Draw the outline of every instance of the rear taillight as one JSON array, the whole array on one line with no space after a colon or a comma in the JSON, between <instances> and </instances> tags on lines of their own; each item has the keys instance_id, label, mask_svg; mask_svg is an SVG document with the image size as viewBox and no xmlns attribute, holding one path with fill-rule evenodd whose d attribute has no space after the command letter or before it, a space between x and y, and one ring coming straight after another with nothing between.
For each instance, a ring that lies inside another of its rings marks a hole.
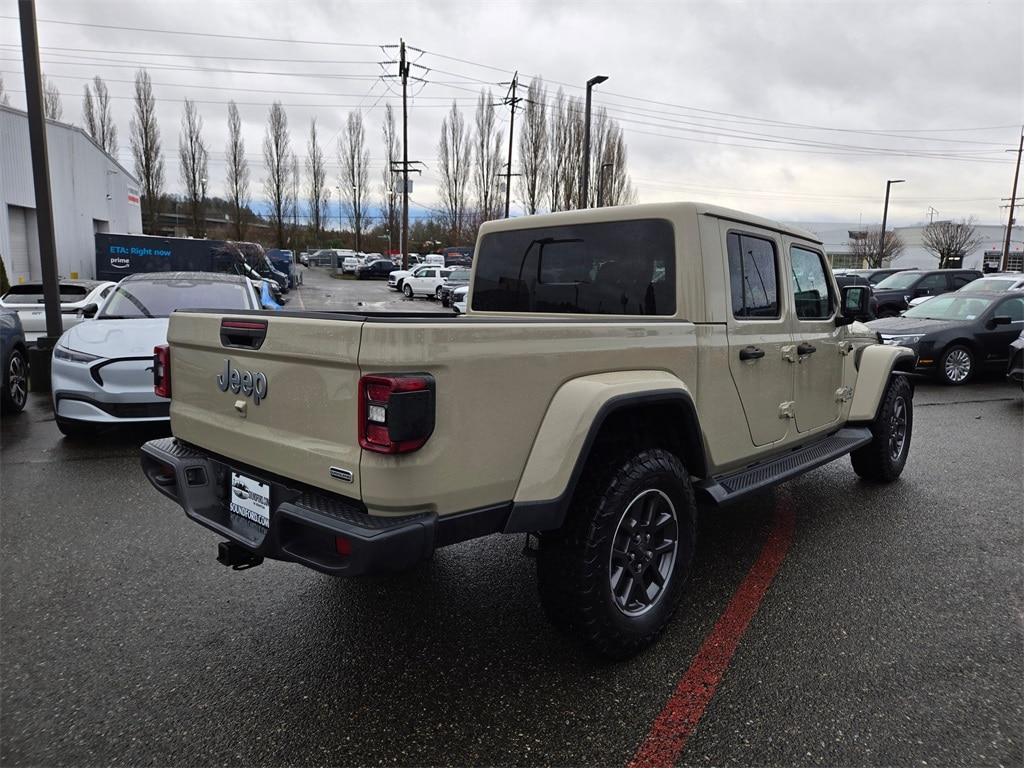
<instances>
[{"instance_id":1,"label":"rear taillight","mask_svg":"<svg viewBox=\"0 0 1024 768\"><path fill-rule=\"evenodd\" d=\"M154 347L154 362L153 369L154 391L155 395L166 398L171 398L171 371L169 346L165 344Z\"/></svg>"},{"instance_id":2,"label":"rear taillight","mask_svg":"<svg viewBox=\"0 0 1024 768\"><path fill-rule=\"evenodd\" d=\"M435 418L435 379L428 374L411 374L392 374L366 375L361 378L359 384L359 442L364 449L387 454L408 453L421 448L433 433Z\"/></svg>"}]
</instances>

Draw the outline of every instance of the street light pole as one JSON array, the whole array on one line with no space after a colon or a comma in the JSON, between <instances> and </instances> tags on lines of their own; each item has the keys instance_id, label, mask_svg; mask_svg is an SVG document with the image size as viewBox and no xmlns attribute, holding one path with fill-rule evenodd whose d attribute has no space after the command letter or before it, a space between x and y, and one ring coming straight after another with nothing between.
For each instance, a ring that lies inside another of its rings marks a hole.
<instances>
[{"instance_id":1,"label":"street light pole","mask_svg":"<svg viewBox=\"0 0 1024 768\"><path fill-rule=\"evenodd\" d=\"M600 84L608 80L608 76L598 75L587 81L586 88L585 119L585 129L583 162L580 198L580 208L584 209L589 207L588 194L590 154L591 101L591 93L593 86Z\"/></svg>"},{"instance_id":2,"label":"street light pole","mask_svg":"<svg viewBox=\"0 0 1024 768\"><path fill-rule=\"evenodd\" d=\"M1002 255L1000 267L1002 271L1006 271L1008 266L1012 228L1014 223L1014 211L1016 204L1017 188L1020 169L1022 152L1024 152L1024 131L1022 131L1018 150L1009 208L1008 221Z\"/></svg>"},{"instance_id":3,"label":"street light pole","mask_svg":"<svg viewBox=\"0 0 1024 768\"><path fill-rule=\"evenodd\" d=\"M604 172L606 168L614 167L614 163L610 162L602 163L599 173L599 178L597 202L597 207L603 207L604 195Z\"/></svg>"},{"instance_id":4,"label":"street light pole","mask_svg":"<svg viewBox=\"0 0 1024 768\"><path fill-rule=\"evenodd\" d=\"M904 178L903 179L887 180L885 198L881 231L879 239L878 254L878 267L882 266L882 261L884 254L884 244L886 232L887 220L887 214L889 202L891 185L905 182Z\"/></svg>"}]
</instances>

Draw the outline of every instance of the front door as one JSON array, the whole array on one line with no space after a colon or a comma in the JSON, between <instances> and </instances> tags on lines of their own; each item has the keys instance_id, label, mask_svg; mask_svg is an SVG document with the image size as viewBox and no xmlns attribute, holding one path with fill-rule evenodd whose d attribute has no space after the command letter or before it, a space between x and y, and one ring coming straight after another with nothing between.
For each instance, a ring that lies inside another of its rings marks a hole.
<instances>
[{"instance_id":1,"label":"front door","mask_svg":"<svg viewBox=\"0 0 1024 768\"><path fill-rule=\"evenodd\" d=\"M835 323L838 302L828 276L828 266L823 254L809 245L793 243L787 239L789 262L788 276L789 292L793 305L792 326L794 354L790 359L795 373L794 389L795 417L798 432L803 433L831 424L839 418L839 389L842 385L843 359L840 353L840 332Z\"/></svg>"},{"instance_id":2,"label":"front door","mask_svg":"<svg viewBox=\"0 0 1024 768\"><path fill-rule=\"evenodd\" d=\"M731 299L731 309L727 324L730 372L738 393L754 446L762 446L783 440L788 434L793 395L793 371L785 356L793 346L786 301L780 277L781 242L777 234L767 230L721 222L720 229L726 252Z\"/></svg>"},{"instance_id":3,"label":"front door","mask_svg":"<svg viewBox=\"0 0 1024 768\"><path fill-rule=\"evenodd\" d=\"M979 362L983 364L989 364L1004 363L1009 357L1009 346L1020 334L1024 327L1024 297L1016 296L1011 296L1001 300L987 317L986 324L977 334L984 356ZM991 323L991 319L998 316L1010 317L1010 323L997 325Z\"/></svg>"}]
</instances>

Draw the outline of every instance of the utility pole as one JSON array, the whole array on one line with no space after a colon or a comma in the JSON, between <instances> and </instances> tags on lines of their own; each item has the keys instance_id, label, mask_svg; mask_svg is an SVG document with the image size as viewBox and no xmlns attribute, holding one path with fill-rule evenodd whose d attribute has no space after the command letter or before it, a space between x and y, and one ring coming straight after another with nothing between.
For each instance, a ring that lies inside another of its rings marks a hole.
<instances>
[{"instance_id":1,"label":"utility pole","mask_svg":"<svg viewBox=\"0 0 1024 768\"><path fill-rule=\"evenodd\" d=\"M402 245L402 269L408 269L408 244L409 210L408 190L409 184L408 172L409 168L408 153L408 123L407 100L407 84L410 66L407 60L404 39L400 39L400 50L399 73L402 83L403 123L403 165L402 169L403 187L403 202Z\"/></svg>"},{"instance_id":2,"label":"utility pole","mask_svg":"<svg viewBox=\"0 0 1024 768\"><path fill-rule=\"evenodd\" d=\"M1022 150L1024 150L1024 130L1022 130L1018 150L1009 208L1008 220L1001 262L1001 271L1006 271L1008 267L1008 262L1009 256L1012 227L1014 223L1014 212L1016 201L1018 179L1020 170Z\"/></svg>"},{"instance_id":3,"label":"utility pole","mask_svg":"<svg viewBox=\"0 0 1024 768\"><path fill-rule=\"evenodd\" d=\"M584 209L589 207L588 193L590 157L591 98L591 92L593 87L608 80L608 76L598 75L587 81L586 88L585 115L585 126L582 175L581 180L580 201L579 208Z\"/></svg>"},{"instance_id":4,"label":"utility pole","mask_svg":"<svg viewBox=\"0 0 1024 768\"><path fill-rule=\"evenodd\" d=\"M934 214L940 213L930 205L928 209L929 220L929 224L934 223Z\"/></svg>"},{"instance_id":5,"label":"utility pole","mask_svg":"<svg viewBox=\"0 0 1024 768\"><path fill-rule=\"evenodd\" d=\"M46 326L46 335L38 339L37 346L30 354L30 367L32 371L32 390L47 392L50 388L51 350L63 331L60 307L52 202L48 165L46 126L43 107L43 93L36 24L34 0L18 0L31 155L35 196L39 252L42 277Z\"/></svg>"},{"instance_id":6,"label":"utility pole","mask_svg":"<svg viewBox=\"0 0 1024 768\"><path fill-rule=\"evenodd\" d=\"M512 173L513 137L514 131L514 118L517 105L523 99L516 97L516 92L518 85L518 72L516 71L509 85L509 89L503 101L503 104L510 106L510 120L508 154L507 171L505 175L506 179L505 212L505 219L509 218L510 212L510 191L511 179L513 175L519 175Z\"/></svg>"},{"instance_id":7,"label":"utility pole","mask_svg":"<svg viewBox=\"0 0 1024 768\"><path fill-rule=\"evenodd\" d=\"M895 180L887 180L882 222L881 231L879 238L878 251L877 266L882 266L882 262L884 255L884 245L886 233L887 219L887 214L889 202L891 185L897 183L902 183L906 180L900 179Z\"/></svg>"}]
</instances>

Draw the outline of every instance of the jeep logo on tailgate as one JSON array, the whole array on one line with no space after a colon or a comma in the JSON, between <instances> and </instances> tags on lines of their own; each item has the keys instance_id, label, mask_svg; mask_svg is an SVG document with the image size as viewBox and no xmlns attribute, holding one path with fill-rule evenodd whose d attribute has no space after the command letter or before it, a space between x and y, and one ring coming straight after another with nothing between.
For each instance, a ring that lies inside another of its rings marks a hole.
<instances>
[{"instance_id":1,"label":"jeep logo on tailgate","mask_svg":"<svg viewBox=\"0 0 1024 768\"><path fill-rule=\"evenodd\" d=\"M232 367L229 359L224 360L224 371L216 376L217 384L221 391L226 391L230 388L236 394L240 392L247 397L251 396L256 406L268 395L268 380L265 374L261 372L243 371Z\"/></svg>"}]
</instances>

